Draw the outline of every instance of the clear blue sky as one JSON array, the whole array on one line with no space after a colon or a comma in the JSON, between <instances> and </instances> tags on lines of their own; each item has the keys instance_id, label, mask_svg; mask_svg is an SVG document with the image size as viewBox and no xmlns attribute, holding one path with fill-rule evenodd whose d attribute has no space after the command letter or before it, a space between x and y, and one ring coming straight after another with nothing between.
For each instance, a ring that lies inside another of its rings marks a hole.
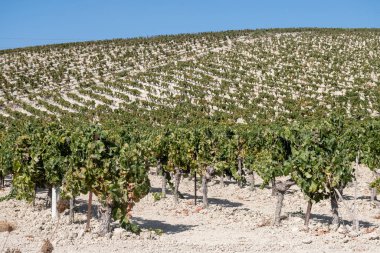
<instances>
[{"instance_id":1,"label":"clear blue sky","mask_svg":"<svg viewBox=\"0 0 380 253\"><path fill-rule=\"evenodd\" d=\"M93 40L157 35L238 29L274 28L283 27L380 27L380 0L134 0L0 0L0 49L75 41Z\"/></svg>"}]
</instances>

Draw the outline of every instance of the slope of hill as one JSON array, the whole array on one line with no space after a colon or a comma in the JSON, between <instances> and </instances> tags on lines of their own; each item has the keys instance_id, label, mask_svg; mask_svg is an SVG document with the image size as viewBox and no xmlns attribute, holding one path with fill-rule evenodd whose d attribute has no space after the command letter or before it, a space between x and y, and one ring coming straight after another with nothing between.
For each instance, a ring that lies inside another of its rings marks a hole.
<instances>
[{"instance_id":1,"label":"slope of hill","mask_svg":"<svg viewBox=\"0 0 380 253\"><path fill-rule=\"evenodd\" d=\"M26 116L79 118L106 117L118 117L126 113L145 115L148 119L210 117L222 119L242 120L248 122L259 120L291 120L299 117L324 116L333 110L339 110L351 117L378 116L380 109L380 31L376 29L273 29L275 30L237 31L132 39L63 44L0 51L0 121L5 123L12 119Z\"/></svg>"}]
</instances>

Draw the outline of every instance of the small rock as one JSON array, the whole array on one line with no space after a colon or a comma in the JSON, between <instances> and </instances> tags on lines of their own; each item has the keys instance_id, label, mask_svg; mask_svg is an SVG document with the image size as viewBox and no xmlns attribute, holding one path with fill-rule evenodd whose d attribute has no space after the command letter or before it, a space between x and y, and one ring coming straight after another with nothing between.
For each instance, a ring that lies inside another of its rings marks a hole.
<instances>
[{"instance_id":1,"label":"small rock","mask_svg":"<svg viewBox=\"0 0 380 253\"><path fill-rule=\"evenodd\" d=\"M295 216L291 218L294 222L299 223L303 223L304 221L304 219L300 217Z\"/></svg>"},{"instance_id":2,"label":"small rock","mask_svg":"<svg viewBox=\"0 0 380 253\"><path fill-rule=\"evenodd\" d=\"M123 233L124 231L125 233L125 229L121 228L115 228L113 231L113 235L119 235Z\"/></svg>"},{"instance_id":3,"label":"small rock","mask_svg":"<svg viewBox=\"0 0 380 253\"><path fill-rule=\"evenodd\" d=\"M114 230L112 234L112 239L122 239L123 236L126 231L122 228L118 228L114 229Z\"/></svg>"},{"instance_id":4,"label":"small rock","mask_svg":"<svg viewBox=\"0 0 380 253\"><path fill-rule=\"evenodd\" d=\"M337 230L338 233L343 234L347 234L348 232L347 228L344 226L340 226Z\"/></svg>"},{"instance_id":5,"label":"small rock","mask_svg":"<svg viewBox=\"0 0 380 253\"><path fill-rule=\"evenodd\" d=\"M124 232L120 235L120 239L124 240L128 240L129 238L133 238L132 235L132 233L126 231Z\"/></svg>"},{"instance_id":6,"label":"small rock","mask_svg":"<svg viewBox=\"0 0 380 253\"><path fill-rule=\"evenodd\" d=\"M299 230L300 229L296 226L292 226L290 230L293 232L298 232Z\"/></svg>"},{"instance_id":7,"label":"small rock","mask_svg":"<svg viewBox=\"0 0 380 253\"><path fill-rule=\"evenodd\" d=\"M151 232L149 231L143 231L145 232L141 232L140 235L141 239L146 240L150 239L151 235Z\"/></svg>"},{"instance_id":8,"label":"small rock","mask_svg":"<svg viewBox=\"0 0 380 253\"><path fill-rule=\"evenodd\" d=\"M330 226L330 230L335 231L337 231L339 229L340 225L338 224L334 224Z\"/></svg>"},{"instance_id":9,"label":"small rock","mask_svg":"<svg viewBox=\"0 0 380 253\"><path fill-rule=\"evenodd\" d=\"M83 237L83 236L85 232L85 230L83 229L81 229L78 234L77 238L79 238Z\"/></svg>"},{"instance_id":10,"label":"small rock","mask_svg":"<svg viewBox=\"0 0 380 253\"><path fill-rule=\"evenodd\" d=\"M97 233L91 233L91 239L96 239L100 238L100 235Z\"/></svg>"},{"instance_id":11,"label":"small rock","mask_svg":"<svg viewBox=\"0 0 380 253\"><path fill-rule=\"evenodd\" d=\"M308 226L304 225L299 227L298 226L298 230L304 232L309 232L310 228Z\"/></svg>"},{"instance_id":12,"label":"small rock","mask_svg":"<svg viewBox=\"0 0 380 253\"><path fill-rule=\"evenodd\" d=\"M368 240L379 240L380 238L380 236L378 234L374 233L371 233L363 235L363 239Z\"/></svg>"},{"instance_id":13,"label":"small rock","mask_svg":"<svg viewBox=\"0 0 380 253\"><path fill-rule=\"evenodd\" d=\"M311 244L312 242L312 240L310 239L306 239L302 240L302 243L305 244Z\"/></svg>"},{"instance_id":14,"label":"small rock","mask_svg":"<svg viewBox=\"0 0 380 253\"><path fill-rule=\"evenodd\" d=\"M348 233L348 236L352 238L360 236L360 232L352 231Z\"/></svg>"},{"instance_id":15,"label":"small rock","mask_svg":"<svg viewBox=\"0 0 380 253\"><path fill-rule=\"evenodd\" d=\"M69 231L66 231L61 234L63 234L62 238L65 239L69 239L70 235Z\"/></svg>"}]
</instances>

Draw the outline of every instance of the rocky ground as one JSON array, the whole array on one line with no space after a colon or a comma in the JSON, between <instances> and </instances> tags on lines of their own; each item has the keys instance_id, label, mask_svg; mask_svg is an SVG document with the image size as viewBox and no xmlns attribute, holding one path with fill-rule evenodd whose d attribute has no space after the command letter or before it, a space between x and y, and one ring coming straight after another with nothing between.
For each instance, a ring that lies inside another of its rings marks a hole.
<instances>
[{"instance_id":1,"label":"rocky ground","mask_svg":"<svg viewBox=\"0 0 380 253\"><path fill-rule=\"evenodd\" d=\"M282 226L278 227L272 226L276 198L271 195L271 189L257 189L253 193L248 187L240 188L233 182L228 183L224 188L216 181L211 182L209 189L210 207L203 210L201 200L201 188L198 193L198 205L194 206L193 193L194 182L186 178L181 181L180 190L185 196L178 205L174 204L173 196L169 193L166 199L155 201L153 194L158 191L161 183L157 176L151 174L152 192L136 205L133 211L133 221L141 225L143 230L139 236L125 231L113 224L113 232L104 237L99 237L96 232L99 224L97 220L97 202L95 201L91 232L84 232L87 205L84 196L77 200L77 211L74 224L69 225L67 212L61 216L58 226L56 221L51 221L50 210L45 207L46 192L39 192L35 206L21 201L11 200L0 202L0 221L10 222L15 228L14 232L0 232L0 252L13 248L19 249L23 252L39 252L45 238L51 239L55 252L177 252L300 252L380 252L380 209L377 203L370 203L368 183L371 179L371 174L365 167L358 170L358 183L359 191L357 205L360 221L360 232L353 232L350 223L350 213L345 206L352 207L354 188L349 186L344 193L345 203L340 202L340 213L343 223L338 229L329 226L330 217L329 201L324 201L313 206L310 230L306 232L303 225L304 211L306 207L306 202L301 192L294 186L285 197ZM4 191L0 192L0 196L6 195L9 190L8 186Z\"/></svg>"}]
</instances>

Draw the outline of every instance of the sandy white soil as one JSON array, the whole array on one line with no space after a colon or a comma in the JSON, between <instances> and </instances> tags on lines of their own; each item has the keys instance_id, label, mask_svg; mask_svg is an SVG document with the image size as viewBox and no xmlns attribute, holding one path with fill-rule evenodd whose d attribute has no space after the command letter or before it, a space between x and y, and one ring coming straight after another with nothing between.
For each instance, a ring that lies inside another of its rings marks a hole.
<instances>
[{"instance_id":1,"label":"sandy white soil","mask_svg":"<svg viewBox=\"0 0 380 253\"><path fill-rule=\"evenodd\" d=\"M0 252L5 242L4 250L8 248L17 248L24 252L38 252L45 238L51 238L55 252L186 252L345 252L380 252L380 209L377 203L370 203L368 183L371 179L371 172L361 167L358 173L359 196L357 203L361 227L359 234L351 230L349 213L340 202L340 213L344 225L335 230L328 224L331 218L328 201L324 201L313 206L310 229L307 233L303 228L303 219L306 202L301 192L295 187L285 196L282 227L271 226L276 199L271 194L271 189L261 189L251 192L247 186L241 189L233 182L229 182L223 189L217 180L211 182L209 188L210 208L201 209L201 188L197 194L199 198L198 205L194 207L193 196L193 182L186 178L181 181L180 190L185 196L178 205L174 205L173 196L169 193L166 199L155 201L151 193L135 206L133 213L133 221L141 225L143 232L138 236L118 228L115 222L113 232L104 237L99 237L96 232L99 224L95 216L92 220L92 232L84 232L87 204L83 195L77 202L77 211L74 224L69 225L67 212L61 217L60 224L55 232L56 222L51 221L49 209L45 207L46 192L41 191L34 207L21 201L12 200L0 202L0 222L5 220L14 224L17 228L7 236L7 232L0 233ZM344 193L346 205L351 207L353 200L354 187L347 187ZM152 192L158 192L161 182L157 176L151 174ZM159 235L151 229L162 229L164 233ZM4 196L9 191L8 187L0 196ZM94 214L96 214L97 204L95 200Z\"/></svg>"}]
</instances>

